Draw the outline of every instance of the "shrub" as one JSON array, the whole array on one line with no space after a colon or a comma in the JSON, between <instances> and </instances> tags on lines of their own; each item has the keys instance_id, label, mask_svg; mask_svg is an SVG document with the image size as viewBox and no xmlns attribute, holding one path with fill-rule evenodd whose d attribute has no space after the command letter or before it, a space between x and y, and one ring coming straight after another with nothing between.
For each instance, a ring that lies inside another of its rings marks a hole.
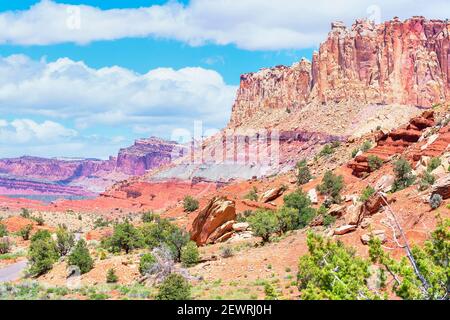
<instances>
[{"instance_id":1,"label":"shrub","mask_svg":"<svg viewBox=\"0 0 450 320\"><path fill-rule=\"evenodd\" d=\"M383 164L383 160L378 157L374 155L369 155L367 159L369 167L372 172L378 170Z\"/></svg>"},{"instance_id":2,"label":"shrub","mask_svg":"<svg viewBox=\"0 0 450 320\"><path fill-rule=\"evenodd\" d=\"M443 199L441 195L437 194L433 194L430 198L429 203L431 208L434 210L440 207Z\"/></svg>"},{"instance_id":3,"label":"shrub","mask_svg":"<svg viewBox=\"0 0 450 320\"><path fill-rule=\"evenodd\" d=\"M427 166L427 171L430 172L431 172L438 168L441 164L442 163L440 158L437 158L435 157L431 159Z\"/></svg>"},{"instance_id":4,"label":"shrub","mask_svg":"<svg viewBox=\"0 0 450 320\"><path fill-rule=\"evenodd\" d=\"M251 216L253 213L254 212L250 210L247 210L243 211L244 212L238 214L236 220L238 222L246 222L249 216Z\"/></svg>"},{"instance_id":5,"label":"shrub","mask_svg":"<svg viewBox=\"0 0 450 320\"><path fill-rule=\"evenodd\" d=\"M38 216L34 216L30 218L35 221L39 226L43 226L45 222L44 217L43 219L42 215Z\"/></svg>"},{"instance_id":6,"label":"shrub","mask_svg":"<svg viewBox=\"0 0 450 320\"><path fill-rule=\"evenodd\" d=\"M5 237L0 237L0 254L5 254L9 252L11 247L10 239L8 237L4 236Z\"/></svg>"},{"instance_id":7,"label":"shrub","mask_svg":"<svg viewBox=\"0 0 450 320\"><path fill-rule=\"evenodd\" d=\"M366 152L372 148L372 142L369 140L367 140L362 144L361 149L362 152Z\"/></svg>"},{"instance_id":8,"label":"shrub","mask_svg":"<svg viewBox=\"0 0 450 320\"><path fill-rule=\"evenodd\" d=\"M371 196L375 194L376 190L371 186L367 186L363 191L359 199L362 202L366 202Z\"/></svg>"},{"instance_id":9,"label":"shrub","mask_svg":"<svg viewBox=\"0 0 450 320\"><path fill-rule=\"evenodd\" d=\"M142 222L146 223L150 223L160 219L160 216L154 213L152 212L154 211L147 211L149 212L144 212L142 215Z\"/></svg>"},{"instance_id":10,"label":"shrub","mask_svg":"<svg viewBox=\"0 0 450 320\"><path fill-rule=\"evenodd\" d=\"M228 258L233 256L234 255L233 250L230 246L226 246L221 249L221 256L224 258Z\"/></svg>"},{"instance_id":11,"label":"shrub","mask_svg":"<svg viewBox=\"0 0 450 320\"><path fill-rule=\"evenodd\" d=\"M144 275L150 272L150 271L157 261L155 257L150 253L146 253L141 256L140 261L139 270L142 275Z\"/></svg>"},{"instance_id":12,"label":"shrub","mask_svg":"<svg viewBox=\"0 0 450 320\"><path fill-rule=\"evenodd\" d=\"M359 148L356 148L352 150L351 157L354 158L355 158L358 153L360 150Z\"/></svg>"},{"instance_id":13,"label":"shrub","mask_svg":"<svg viewBox=\"0 0 450 320\"><path fill-rule=\"evenodd\" d=\"M320 194L330 196L334 204L335 203L339 203L341 202L341 198L340 194L342 190L344 187L344 181L342 176L338 176L333 174L331 171L327 171L324 176L321 183L317 188Z\"/></svg>"},{"instance_id":14,"label":"shrub","mask_svg":"<svg viewBox=\"0 0 450 320\"><path fill-rule=\"evenodd\" d=\"M110 222L101 217L100 217L94 221L94 229L101 228L109 226Z\"/></svg>"},{"instance_id":15,"label":"shrub","mask_svg":"<svg viewBox=\"0 0 450 320\"><path fill-rule=\"evenodd\" d=\"M308 168L306 160L301 160L303 161L298 162L296 166L297 170L297 184L299 185L303 185L309 182L312 178L312 176L309 168Z\"/></svg>"},{"instance_id":16,"label":"shrub","mask_svg":"<svg viewBox=\"0 0 450 320\"><path fill-rule=\"evenodd\" d=\"M273 284L267 282L264 284L265 300L278 300L279 298L279 294Z\"/></svg>"},{"instance_id":17,"label":"shrub","mask_svg":"<svg viewBox=\"0 0 450 320\"><path fill-rule=\"evenodd\" d=\"M31 216L30 211L28 209L24 208L23 209L22 207L20 216L24 218L29 219Z\"/></svg>"},{"instance_id":18,"label":"shrub","mask_svg":"<svg viewBox=\"0 0 450 320\"><path fill-rule=\"evenodd\" d=\"M293 208L297 210L298 220L297 227L302 228L308 225L312 221L315 216L315 210L311 206L311 201L306 193L300 189L284 197L284 205L289 208Z\"/></svg>"},{"instance_id":19,"label":"shrub","mask_svg":"<svg viewBox=\"0 0 450 320\"><path fill-rule=\"evenodd\" d=\"M258 191L256 187L253 187L252 190L251 190L243 197L246 199L253 201L257 201L258 199L258 195L257 193Z\"/></svg>"},{"instance_id":20,"label":"shrub","mask_svg":"<svg viewBox=\"0 0 450 320\"><path fill-rule=\"evenodd\" d=\"M4 224L0 223L0 238L3 237L7 236L8 234L8 232L6 226Z\"/></svg>"},{"instance_id":21,"label":"shrub","mask_svg":"<svg viewBox=\"0 0 450 320\"><path fill-rule=\"evenodd\" d=\"M279 231L283 233L288 231L290 230L294 230L298 229L299 225L299 212L297 209L285 206L284 206L279 209L277 214L278 222L279 226L278 227Z\"/></svg>"},{"instance_id":22,"label":"shrub","mask_svg":"<svg viewBox=\"0 0 450 320\"><path fill-rule=\"evenodd\" d=\"M33 225L32 224L28 224L28 225L19 230L18 235L22 237L23 240L29 240L31 233L33 229Z\"/></svg>"},{"instance_id":23,"label":"shrub","mask_svg":"<svg viewBox=\"0 0 450 320\"><path fill-rule=\"evenodd\" d=\"M334 224L336 222L337 218L331 215L327 214L325 214L323 218L323 225L326 227L330 226Z\"/></svg>"},{"instance_id":24,"label":"shrub","mask_svg":"<svg viewBox=\"0 0 450 320\"><path fill-rule=\"evenodd\" d=\"M181 253L181 261L184 267L191 267L197 264L199 260L199 253L198 248L195 242L191 241L190 241L182 248Z\"/></svg>"},{"instance_id":25,"label":"shrub","mask_svg":"<svg viewBox=\"0 0 450 320\"><path fill-rule=\"evenodd\" d=\"M74 248L69 256L68 261L69 266L77 266L80 270L80 274L84 274L90 271L94 267L94 262L90 255L86 242L83 238L76 243Z\"/></svg>"},{"instance_id":26,"label":"shrub","mask_svg":"<svg viewBox=\"0 0 450 320\"><path fill-rule=\"evenodd\" d=\"M257 210L256 213L249 218L249 223L252 229L254 234L262 238L263 243L270 241L270 235L278 230L278 220L275 213L269 210Z\"/></svg>"},{"instance_id":27,"label":"shrub","mask_svg":"<svg viewBox=\"0 0 450 320\"><path fill-rule=\"evenodd\" d=\"M115 270L116 269L112 268L107 271L106 280L107 283L117 283L118 281L118 277L115 272Z\"/></svg>"},{"instance_id":28,"label":"shrub","mask_svg":"<svg viewBox=\"0 0 450 320\"><path fill-rule=\"evenodd\" d=\"M74 234L68 231L66 227L62 226L60 226L57 231L56 234L57 238L56 242L58 253L59 251L60 256L64 256L67 255L74 245L75 243L75 238Z\"/></svg>"},{"instance_id":29,"label":"shrub","mask_svg":"<svg viewBox=\"0 0 450 320\"><path fill-rule=\"evenodd\" d=\"M410 186L414 183L416 177L412 174L412 170L411 166L407 160L403 158L401 158L395 162L394 165L395 180L393 184L393 192L399 191L404 189Z\"/></svg>"},{"instance_id":30,"label":"shrub","mask_svg":"<svg viewBox=\"0 0 450 320\"><path fill-rule=\"evenodd\" d=\"M142 238L140 234L136 228L127 220L123 223L117 224L114 228L113 235L107 240L106 245L110 250L112 252L119 252L123 249L127 255L131 250L136 248L143 247Z\"/></svg>"},{"instance_id":31,"label":"shrub","mask_svg":"<svg viewBox=\"0 0 450 320\"><path fill-rule=\"evenodd\" d=\"M53 265L57 260L59 256L57 250L55 242L52 240L51 235L47 230L40 230L34 234L31 238L31 242L30 247L28 252L29 268L29 273L34 276L38 276L43 274L47 272L52 269Z\"/></svg>"},{"instance_id":32,"label":"shrub","mask_svg":"<svg viewBox=\"0 0 450 320\"><path fill-rule=\"evenodd\" d=\"M419 190L422 191L426 190L427 189L432 185L433 185L436 179L433 174L432 175L429 171L425 171L422 176L419 185Z\"/></svg>"},{"instance_id":33,"label":"shrub","mask_svg":"<svg viewBox=\"0 0 450 320\"><path fill-rule=\"evenodd\" d=\"M166 278L160 286L159 291L156 297L157 300L191 300L191 287L187 280L182 276L178 274L173 273L166 277Z\"/></svg>"},{"instance_id":34,"label":"shrub","mask_svg":"<svg viewBox=\"0 0 450 320\"><path fill-rule=\"evenodd\" d=\"M199 204L198 200L197 200L192 197L188 195L189 196L185 196L183 200L183 206L185 211L188 212L193 212L199 208Z\"/></svg>"},{"instance_id":35,"label":"shrub","mask_svg":"<svg viewBox=\"0 0 450 320\"><path fill-rule=\"evenodd\" d=\"M330 155L334 153L334 151L333 147L329 144L327 144L327 146L326 144L320 152L319 151L319 156L321 157L325 157Z\"/></svg>"},{"instance_id":36,"label":"shrub","mask_svg":"<svg viewBox=\"0 0 450 320\"><path fill-rule=\"evenodd\" d=\"M188 243L190 238L187 232L170 223L167 219L161 219L156 223L146 224L140 228L140 235L142 233L143 243L151 248L155 248L160 246L163 244L169 247L176 261L180 261L181 257L181 251L182 247Z\"/></svg>"}]
</instances>

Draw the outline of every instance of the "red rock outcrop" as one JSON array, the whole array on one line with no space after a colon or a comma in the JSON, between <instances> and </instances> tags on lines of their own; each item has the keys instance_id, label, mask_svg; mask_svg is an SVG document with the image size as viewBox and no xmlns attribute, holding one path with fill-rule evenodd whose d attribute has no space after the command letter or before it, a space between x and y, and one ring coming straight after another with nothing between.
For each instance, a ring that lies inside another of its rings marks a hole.
<instances>
[{"instance_id":1,"label":"red rock outcrop","mask_svg":"<svg viewBox=\"0 0 450 320\"><path fill-rule=\"evenodd\" d=\"M348 102L353 104L370 105L382 105L395 104L422 107L428 107L450 100L450 72L449 57L450 43L449 39L450 22L441 20L428 20L423 17L415 17L401 22L398 18L378 25L365 20L357 20L350 29L340 22L332 23L331 30L327 38L320 46L319 51L314 53L312 63L304 60L289 67L280 66L270 69L263 69L259 72L243 75L229 125L231 129L251 122L252 116L262 111L269 112L274 109L299 110L311 102L317 105Z\"/></svg>"},{"instance_id":2,"label":"red rock outcrop","mask_svg":"<svg viewBox=\"0 0 450 320\"><path fill-rule=\"evenodd\" d=\"M239 89L235 103L232 110L232 114L230 122L230 126L237 127L241 125L244 120L250 118L258 109L271 109L284 108L294 110L303 105L308 99L310 93L311 75L311 63L303 58L299 63L294 63L291 67L279 66L269 69L263 69L256 73L251 73L242 75Z\"/></svg>"},{"instance_id":3,"label":"red rock outcrop","mask_svg":"<svg viewBox=\"0 0 450 320\"><path fill-rule=\"evenodd\" d=\"M214 197L208 204L198 215L193 222L190 233L191 235L191 239L199 245L202 245L215 242L223 236L232 231L233 222L236 218L236 213L235 202L222 197Z\"/></svg>"},{"instance_id":4,"label":"red rock outcrop","mask_svg":"<svg viewBox=\"0 0 450 320\"><path fill-rule=\"evenodd\" d=\"M418 141L422 135L422 134L425 129L434 125L433 111L426 111L421 116L411 119L409 124L406 127L397 129L387 134L383 134L378 137L377 146L371 149L367 152L361 155L355 157L355 159L348 164L348 167L352 169L355 176L361 176L372 171L368 162L370 156L375 156L386 162L393 155L402 153L405 149Z\"/></svg>"}]
</instances>

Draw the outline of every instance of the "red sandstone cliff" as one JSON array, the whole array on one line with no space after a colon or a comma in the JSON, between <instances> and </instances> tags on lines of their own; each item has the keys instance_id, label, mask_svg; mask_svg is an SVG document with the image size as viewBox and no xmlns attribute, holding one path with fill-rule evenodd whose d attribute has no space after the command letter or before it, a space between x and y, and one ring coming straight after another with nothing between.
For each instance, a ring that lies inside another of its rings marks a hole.
<instances>
[{"instance_id":1,"label":"red sandstone cliff","mask_svg":"<svg viewBox=\"0 0 450 320\"><path fill-rule=\"evenodd\" d=\"M371 104L378 105L395 104L428 107L449 100L450 92L450 43L449 38L450 22L438 20L428 20L422 17L414 17L403 22L397 18L379 25L363 20L357 20L350 29L338 22L332 24L332 29L327 38L320 46L319 51L314 53L312 64L304 60L290 67L277 67L270 69L264 69L257 73L243 75L229 126L233 128L249 122L254 115L262 110L277 109L300 109L310 103L318 105L347 102L366 105Z\"/></svg>"}]
</instances>

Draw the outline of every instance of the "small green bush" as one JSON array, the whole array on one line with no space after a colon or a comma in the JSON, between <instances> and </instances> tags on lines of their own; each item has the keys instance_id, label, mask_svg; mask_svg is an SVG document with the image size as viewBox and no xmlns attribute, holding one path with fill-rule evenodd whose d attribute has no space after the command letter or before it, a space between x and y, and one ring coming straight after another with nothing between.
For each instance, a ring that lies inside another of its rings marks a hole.
<instances>
[{"instance_id":1,"label":"small green bush","mask_svg":"<svg viewBox=\"0 0 450 320\"><path fill-rule=\"evenodd\" d=\"M267 210L257 210L253 216L249 217L249 223L251 227L254 234L262 238L263 243L268 242L270 239L271 234L275 233L278 229L279 225L278 220L276 215L273 211Z\"/></svg>"},{"instance_id":2,"label":"small green bush","mask_svg":"<svg viewBox=\"0 0 450 320\"><path fill-rule=\"evenodd\" d=\"M143 254L140 259L139 270L142 276L148 273L149 271L157 262L156 258L150 253L145 253L147 254Z\"/></svg>"},{"instance_id":3,"label":"small green bush","mask_svg":"<svg viewBox=\"0 0 450 320\"><path fill-rule=\"evenodd\" d=\"M80 270L81 274L84 274L90 271L94 267L94 262L90 255L87 245L86 241L84 239L80 239L76 244L74 248L69 256L68 261L69 266L77 266Z\"/></svg>"},{"instance_id":4,"label":"small green bush","mask_svg":"<svg viewBox=\"0 0 450 320\"><path fill-rule=\"evenodd\" d=\"M67 255L74 245L75 243L75 238L74 234L68 231L66 227L62 226L60 226L57 230L56 234L57 238L56 242L58 253L59 251L60 256L64 256Z\"/></svg>"},{"instance_id":5,"label":"small green bush","mask_svg":"<svg viewBox=\"0 0 450 320\"><path fill-rule=\"evenodd\" d=\"M441 164L442 163L440 158L436 158L436 157L431 159L427 166L427 171L431 173L433 171L438 168Z\"/></svg>"},{"instance_id":6,"label":"small green bush","mask_svg":"<svg viewBox=\"0 0 450 320\"><path fill-rule=\"evenodd\" d=\"M144 212L142 215L142 222L146 223L150 223L160 219L160 216L156 214L152 211L147 211L149 212Z\"/></svg>"},{"instance_id":7,"label":"small green bush","mask_svg":"<svg viewBox=\"0 0 450 320\"><path fill-rule=\"evenodd\" d=\"M319 151L319 156L322 157L326 157L333 154L334 152L334 151L333 147L329 144L327 144L327 146L326 144L320 152Z\"/></svg>"},{"instance_id":8,"label":"small green bush","mask_svg":"<svg viewBox=\"0 0 450 320\"><path fill-rule=\"evenodd\" d=\"M383 163L383 160L380 158L374 155L369 155L367 159L369 167L372 172L377 170L382 167Z\"/></svg>"},{"instance_id":9,"label":"small green bush","mask_svg":"<svg viewBox=\"0 0 450 320\"><path fill-rule=\"evenodd\" d=\"M422 191L426 190L427 189L432 185L434 184L436 179L435 176L428 171L425 171L422 175L419 184L419 190Z\"/></svg>"},{"instance_id":10,"label":"small green bush","mask_svg":"<svg viewBox=\"0 0 450 320\"><path fill-rule=\"evenodd\" d=\"M366 152L372 148L372 142L369 140L367 140L362 144L361 149L362 152Z\"/></svg>"},{"instance_id":11,"label":"small green bush","mask_svg":"<svg viewBox=\"0 0 450 320\"><path fill-rule=\"evenodd\" d=\"M297 226L299 228L303 228L307 226L314 218L316 214L315 210L311 206L311 201L306 193L300 189L284 197L284 205L288 208L292 208L297 210L298 219Z\"/></svg>"},{"instance_id":12,"label":"small green bush","mask_svg":"<svg viewBox=\"0 0 450 320\"><path fill-rule=\"evenodd\" d=\"M42 215L38 216L34 216L30 218L35 221L38 225L39 226L43 226L45 222L44 217L43 219Z\"/></svg>"},{"instance_id":13,"label":"small green bush","mask_svg":"<svg viewBox=\"0 0 450 320\"><path fill-rule=\"evenodd\" d=\"M279 294L273 284L267 282L264 284L265 300L279 300Z\"/></svg>"},{"instance_id":14,"label":"small green bush","mask_svg":"<svg viewBox=\"0 0 450 320\"><path fill-rule=\"evenodd\" d=\"M199 208L199 204L198 200L194 199L193 197L188 195L189 196L184 197L183 202L183 207L186 212L193 212Z\"/></svg>"},{"instance_id":15,"label":"small green bush","mask_svg":"<svg viewBox=\"0 0 450 320\"><path fill-rule=\"evenodd\" d=\"M10 249L11 249L11 245L10 241L8 237L0 237L0 254L5 254L9 253Z\"/></svg>"},{"instance_id":16,"label":"small green bush","mask_svg":"<svg viewBox=\"0 0 450 320\"><path fill-rule=\"evenodd\" d=\"M112 268L107 271L106 280L107 283L117 283L118 281L118 277L115 272L115 270L116 269Z\"/></svg>"},{"instance_id":17,"label":"small green bush","mask_svg":"<svg viewBox=\"0 0 450 320\"><path fill-rule=\"evenodd\" d=\"M301 160L303 161L298 162L296 166L297 170L297 184L299 185L303 185L309 182L312 178L312 176L309 168L308 168L306 160Z\"/></svg>"},{"instance_id":18,"label":"small green bush","mask_svg":"<svg viewBox=\"0 0 450 320\"><path fill-rule=\"evenodd\" d=\"M340 194L344 187L344 180L342 176L338 176L334 174L330 171L327 171L324 176L321 183L317 188L317 190L320 194L329 196L334 203L338 203L342 202Z\"/></svg>"},{"instance_id":19,"label":"small green bush","mask_svg":"<svg viewBox=\"0 0 450 320\"><path fill-rule=\"evenodd\" d=\"M31 224L29 224L27 225L18 231L18 235L24 240L29 240L31 233L33 229L33 225Z\"/></svg>"},{"instance_id":20,"label":"small green bush","mask_svg":"<svg viewBox=\"0 0 450 320\"><path fill-rule=\"evenodd\" d=\"M159 291L156 297L157 300L191 300L191 287L187 280L182 276L178 274L172 273L167 277L159 287Z\"/></svg>"},{"instance_id":21,"label":"small green bush","mask_svg":"<svg viewBox=\"0 0 450 320\"><path fill-rule=\"evenodd\" d=\"M221 256L224 258L228 258L233 256L234 254L233 250L230 246L226 246L221 249Z\"/></svg>"},{"instance_id":22,"label":"small green bush","mask_svg":"<svg viewBox=\"0 0 450 320\"><path fill-rule=\"evenodd\" d=\"M395 162L394 165L395 180L393 184L393 192L399 191L404 189L410 186L414 183L416 177L412 174L412 170L411 166L407 160L403 158L401 158Z\"/></svg>"},{"instance_id":23,"label":"small green bush","mask_svg":"<svg viewBox=\"0 0 450 320\"><path fill-rule=\"evenodd\" d=\"M0 223L0 238L3 237L7 236L8 234L8 232L6 226L4 224Z\"/></svg>"},{"instance_id":24,"label":"small green bush","mask_svg":"<svg viewBox=\"0 0 450 320\"><path fill-rule=\"evenodd\" d=\"M23 209L22 207L20 216L24 218L29 219L31 216L30 211L28 209L24 208Z\"/></svg>"},{"instance_id":25,"label":"small green bush","mask_svg":"<svg viewBox=\"0 0 450 320\"><path fill-rule=\"evenodd\" d=\"M127 255L132 249L143 247L143 240L141 235L137 229L127 220L123 223L117 224L114 228L113 234L109 239L104 240L104 244L112 253L119 252L124 250Z\"/></svg>"},{"instance_id":26,"label":"small green bush","mask_svg":"<svg viewBox=\"0 0 450 320\"><path fill-rule=\"evenodd\" d=\"M327 214L325 214L323 218L323 225L326 227L330 226L334 224L336 222L337 218L331 215Z\"/></svg>"},{"instance_id":27,"label":"small green bush","mask_svg":"<svg viewBox=\"0 0 450 320\"><path fill-rule=\"evenodd\" d=\"M47 230L40 230L31 237L31 242L30 247L28 251L29 271L30 275L37 276L41 275L47 272L52 269L53 265L57 260L59 256L56 246L55 242L52 240L51 235Z\"/></svg>"},{"instance_id":28,"label":"small green bush","mask_svg":"<svg viewBox=\"0 0 450 320\"><path fill-rule=\"evenodd\" d=\"M253 187L252 190L251 190L243 197L246 199L253 201L257 201L258 199L258 191L256 187Z\"/></svg>"},{"instance_id":29,"label":"small green bush","mask_svg":"<svg viewBox=\"0 0 450 320\"><path fill-rule=\"evenodd\" d=\"M431 208L434 210L440 207L442 203L443 199L441 195L437 194L433 194L430 198L429 203Z\"/></svg>"},{"instance_id":30,"label":"small green bush","mask_svg":"<svg viewBox=\"0 0 450 320\"><path fill-rule=\"evenodd\" d=\"M288 231L290 230L294 230L298 229L299 225L299 212L297 209L285 206L283 206L278 210L277 214L279 226L279 231L283 233Z\"/></svg>"},{"instance_id":31,"label":"small green bush","mask_svg":"<svg viewBox=\"0 0 450 320\"><path fill-rule=\"evenodd\" d=\"M253 213L253 211L251 210L245 210L241 213L238 213L237 216L236 221L239 222L246 222L249 216L250 217Z\"/></svg>"},{"instance_id":32,"label":"small green bush","mask_svg":"<svg viewBox=\"0 0 450 320\"><path fill-rule=\"evenodd\" d=\"M199 251L197 246L195 242L191 241L190 241L182 248L181 253L181 261L184 267L191 267L197 264L199 260Z\"/></svg>"},{"instance_id":33,"label":"small green bush","mask_svg":"<svg viewBox=\"0 0 450 320\"><path fill-rule=\"evenodd\" d=\"M371 186L367 186L363 191L359 199L360 199L361 202L366 202L371 196L375 194L376 190Z\"/></svg>"}]
</instances>

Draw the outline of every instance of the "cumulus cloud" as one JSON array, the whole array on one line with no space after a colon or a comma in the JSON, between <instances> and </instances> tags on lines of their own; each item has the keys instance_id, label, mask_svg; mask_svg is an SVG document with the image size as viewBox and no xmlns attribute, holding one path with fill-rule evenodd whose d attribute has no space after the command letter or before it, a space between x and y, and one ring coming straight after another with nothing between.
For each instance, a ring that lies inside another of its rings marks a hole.
<instances>
[{"instance_id":1,"label":"cumulus cloud","mask_svg":"<svg viewBox=\"0 0 450 320\"><path fill-rule=\"evenodd\" d=\"M81 129L99 125L146 126L166 125L174 128L183 127L195 120L203 120L207 126L222 127L228 121L237 87L226 84L219 73L201 68L185 68L178 70L167 68L154 69L143 75L120 67L112 67L97 69L90 68L83 63L64 58L53 62L35 61L23 55L14 55L0 59L0 114L11 114L39 116L56 119L70 119L75 121L76 128Z\"/></svg>"},{"instance_id":2,"label":"cumulus cloud","mask_svg":"<svg viewBox=\"0 0 450 320\"><path fill-rule=\"evenodd\" d=\"M432 18L447 18L446 13L450 11L450 3L445 0L433 0L425 1L403 0L396 1L384 0L342 0L338 1L326 0L317 0L313 2L285 0L273 1L249 0L191 0L187 6L171 0L163 5L155 5L143 8L101 10L97 8L85 5L69 5L43 0L26 11L6 12L0 14L0 43L32 45L43 45L68 42L83 44L100 40L112 40L129 37L158 37L178 40L194 46L209 43L222 45L233 44L243 49L258 50L271 50L308 48L317 46L329 30L329 23L334 20L342 20L349 24L356 18L369 18L378 22L397 16L405 18L415 15L422 15Z\"/></svg>"}]
</instances>

